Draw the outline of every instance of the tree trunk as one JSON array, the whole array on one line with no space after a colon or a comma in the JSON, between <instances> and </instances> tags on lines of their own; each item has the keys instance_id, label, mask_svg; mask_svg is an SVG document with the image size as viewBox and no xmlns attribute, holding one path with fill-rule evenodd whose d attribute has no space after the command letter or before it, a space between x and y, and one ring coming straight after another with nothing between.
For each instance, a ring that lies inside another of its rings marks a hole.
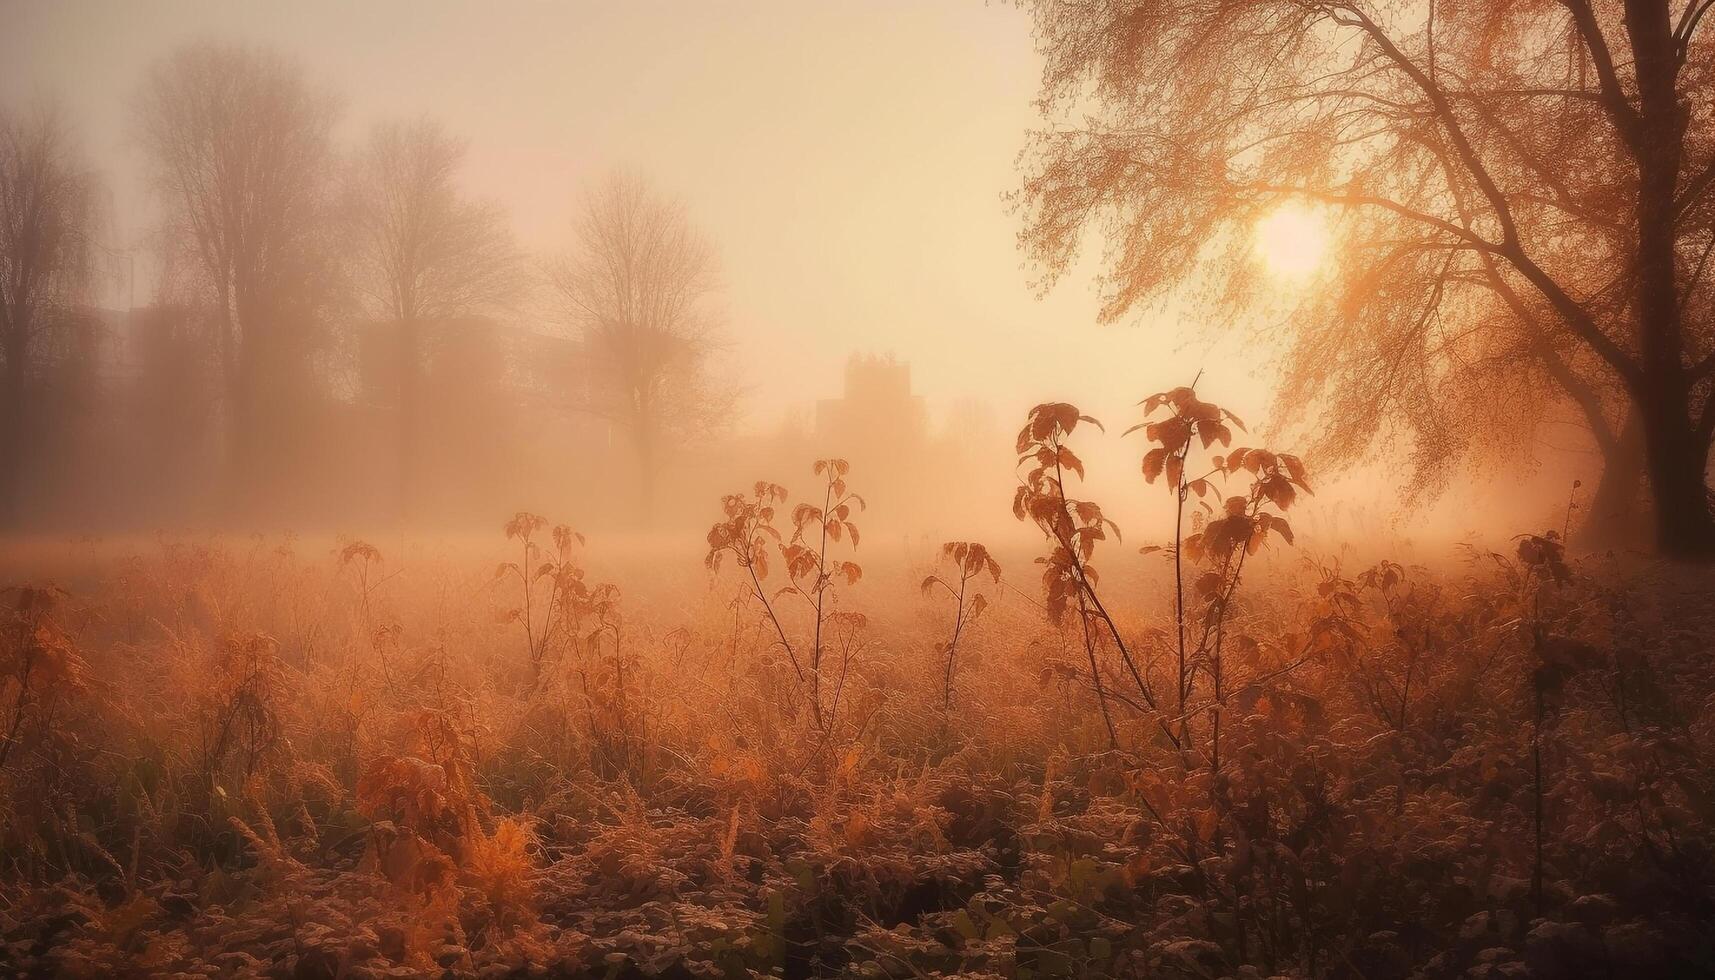
<instances>
[{"instance_id":1,"label":"tree trunk","mask_svg":"<svg viewBox=\"0 0 1715 980\"><path fill-rule=\"evenodd\" d=\"M401 321L398 342L398 441L396 461L396 500L397 516L402 525L411 519L415 479L418 469L418 441L420 402L420 363L418 325L414 316Z\"/></svg>"},{"instance_id":2,"label":"tree trunk","mask_svg":"<svg viewBox=\"0 0 1715 980\"><path fill-rule=\"evenodd\" d=\"M656 467L657 441L653 428L646 419L637 429L636 436L639 470L638 512L639 526L645 530L653 528L655 515Z\"/></svg>"},{"instance_id":3,"label":"tree trunk","mask_svg":"<svg viewBox=\"0 0 1715 980\"><path fill-rule=\"evenodd\" d=\"M1680 178L1687 121L1675 84L1679 68L1677 43L1667 5L1659 0L1626 0L1623 17L1633 53L1639 98L1637 124L1629 135L1639 167L1636 199L1639 368L1630 385L1636 406L1643 416L1650 483L1656 507L1657 548L1666 556L1694 560L1715 560L1715 516L1711 516L1706 479L1709 441L1699 433L1691 411L1692 380L1686 365L1676 248L1679 218L1675 198Z\"/></svg>"},{"instance_id":4,"label":"tree trunk","mask_svg":"<svg viewBox=\"0 0 1715 980\"><path fill-rule=\"evenodd\" d=\"M265 472L281 448L277 426L270 423L279 417L282 373L276 359L278 354L274 333L273 311L258 300L248 299L240 292L233 340L232 367L228 393L232 414L228 422L228 458L231 517L244 525L258 516L273 473Z\"/></svg>"},{"instance_id":5,"label":"tree trunk","mask_svg":"<svg viewBox=\"0 0 1715 980\"><path fill-rule=\"evenodd\" d=\"M240 518L243 503L246 465L244 446L248 416L240 328L241 321L233 287L224 278L220 285L219 299L221 311L219 342L219 354L223 397L222 416L224 450L222 499L227 519L231 521Z\"/></svg>"},{"instance_id":6,"label":"tree trunk","mask_svg":"<svg viewBox=\"0 0 1715 980\"><path fill-rule=\"evenodd\" d=\"M228 519L240 523L248 516L252 502L252 489L255 484L253 446L255 437L254 382L247 364L239 363L231 373L226 386L226 495Z\"/></svg>"},{"instance_id":7,"label":"tree trunk","mask_svg":"<svg viewBox=\"0 0 1715 980\"><path fill-rule=\"evenodd\" d=\"M1647 547L1653 533L1653 506L1644 492L1646 469L1646 450L1643 426L1637 411L1629 412L1614 443L1604 455L1602 473L1583 507L1576 538L1581 547L1592 549Z\"/></svg>"},{"instance_id":8,"label":"tree trunk","mask_svg":"<svg viewBox=\"0 0 1715 980\"><path fill-rule=\"evenodd\" d=\"M1655 506L1657 548L1665 556L1686 560L1715 561L1715 515L1711 511L1707 478L1709 447L1690 424L1688 399L1684 391L1666 391L1655 394L1645 407L1648 468Z\"/></svg>"},{"instance_id":9,"label":"tree trunk","mask_svg":"<svg viewBox=\"0 0 1715 980\"><path fill-rule=\"evenodd\" d=\"M0 527L17 528L22 522L22 502L24 478L27 468L28 428L25 416L28 404L26 389L27 372L25 360L18 351L8 352L3 402L0 406Z\"/></svg>"}]
</instances>

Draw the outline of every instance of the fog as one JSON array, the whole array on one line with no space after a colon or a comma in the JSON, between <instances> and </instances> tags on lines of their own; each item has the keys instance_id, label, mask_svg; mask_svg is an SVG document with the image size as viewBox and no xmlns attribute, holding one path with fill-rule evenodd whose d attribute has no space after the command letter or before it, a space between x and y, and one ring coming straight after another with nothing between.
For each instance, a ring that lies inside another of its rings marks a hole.
<instances>
[{"instance_id":1,"label":"fog","mask_svg":"<svg viewBox=\"0 0 1715 980\"><path fill-rule=\"evenodd\" d=\"M0 84L13 113L39 98L58 104L78 150L100 177L94 270L79 302L99 322L81 349L95 364L22 469L14 531L50 535L214 528L330 534L409 529L433 536L496 530L516 510L538 511L588 531L695 538L718 513L718 498L762 479L808 488L812 459L847 457L875 525L901 537L1032 536L1007 510L1017 475L1012 439L1031 404L1067 400L1107 425L1073 440L1089 466L1089 494L1144 541L1159 534L1171 497L1138 477L1140 399L1188 382L1267 436L1306 438L1304 419L1271 418L1284 328L1308 284L1286 277L1237 318L1176 298L1100 323L1094 240L1077 266L1046 291L1018 247L1019 152L1040 118L1041 65L1027 12L1002 4L616 4L312 3L288 5L94 2L5 5ZM502 300L470 306L433 340L408 438L396 432L397 403L367 365L386 318L367 305L347 230L323 235L330 297L316 303L307 392L272 401L259 444L235 450L212 374L150 377L125 339L165 303L207 302L209 287L168 260L173 198L152 166L139 108L150 71L197 44L280 57L313 93L330 98L328 186L341 185L376 126L431 120L465 149L454 182L464 199L493 204L513 242L521 283ZM580 207L618 176L637 180L679 213L712 256L703 372L726 396L717 415L663 437L645 493L628 424L592 403L609 368L587 355L586 334L552 286L551 267L577 245ZM1575 431L1519 473L1487 474L1401 510L1401 470L1386 461L1319 474L1313 510L1362 515L1392 536L1444 541L1558 520L1569 480L1599 470ZM401 438L422 439L406 507L389 462Z\"/></svg>"},{"instance_id":2,"label":"fog","mask_svg":"<svg viewBox=\"0 0 1715 980\"><path fill-rule=\"evenodd\" d=\"M1715 0L1502 3L1264 0L0 0L0 976L811 978L1715 978L1715 487Z\"/></svg>"}]
</instances>

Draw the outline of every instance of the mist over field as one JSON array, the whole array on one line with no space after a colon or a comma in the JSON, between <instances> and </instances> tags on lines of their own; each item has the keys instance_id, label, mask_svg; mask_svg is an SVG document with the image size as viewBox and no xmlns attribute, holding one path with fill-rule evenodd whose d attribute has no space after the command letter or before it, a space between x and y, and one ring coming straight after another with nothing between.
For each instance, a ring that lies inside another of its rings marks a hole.
<instances>
[{"instance_id":1,"label":"mist over field","mask_svg":"<svg viewBox=\"0 0 1715 980\"><path fill-rule=\"evenodd\" d=\"M1014 478L1011 439L1025 409L1044 400L1071 400L1122 429L1138 419L1137 401L1198 376L1244 417L1266 420L1283 320L1313 287L1295 276L1272 276L1267 301L1214 317L1183 296L1100 324L1090 261L1045 294L1017 249L1018 156L1042 71L1025 10L898 4L861 15L792 3L730 12L659 5L482 9L462 4L277 7L12 4L3 62L14 111L44 100L61 118L66 148L89 173L89 247L76 301L88 322L53 339L58 367L30 441L43 444L11 482L13 527L47 535L198 529L371 535L404 523L426 534L486 529L525 507L593 528L696 527L715 497L764 476L787 483L814 456L857 456L864 472L920 490L877 495L878 520L932 536L1004 532ZM292 168L306 213L284 230L318 267L294 288L303 307L285 314L295 347L258 355L282 387L258 398L255 459L234 465L208 304L220 301L148 121L152 81L200 45L259 61L301 89L306 160ZM599 348L551 273L580 242L579 220L591 194L616 178L638 180L654 203L675 210L707 255L696 302L707 419L661 419L665 442L650 465L661 501L646 519L638 510L639 454ZM432 158L416 189L445 197L424 209L485 211L485 226L417 247L451 250L388 273L377 242L378 143L394 132L393 167ZM1577 432L1542 435L1535 483L1552 490L1601 472ZM847 397L851 358L896 358L909 377L860 391L849 413L878 413L873 425L840 427L821 403ZM1404 475L1358 466L1359 479L1328 496L1389 521ZM1097 478L1122 509L1136 504L1136 448L1115 440L1092 450ZM1457 495L1505 508L1483 531L1509 534L1519 520L1542 523L1551 508L1494 493L1486 481ZM400 393L399 314L408 313L423 396ZM1471 529L1421 506L1398 522L1455 541ZM389 295L404 272L428 278L422 312ZM507 265L493 282L455 270L468 263ZM432 437L408 449L398 413ZM412 501L397 488L404 457L414 466ZM1268 419L1308 444L1310 423Z\"/></svg>"},{"instance_id":2,"label":"mist over field","mask_svg":"<svg viewBox=\"0 0 1715 980\"><path fill-rule=\"evenodd\" d=\"M1715 494L1715 0L785 3L0 1L0 974L26 976L1128 977L1479 978L1715 975Z\"/></svg>"}]
</instances>

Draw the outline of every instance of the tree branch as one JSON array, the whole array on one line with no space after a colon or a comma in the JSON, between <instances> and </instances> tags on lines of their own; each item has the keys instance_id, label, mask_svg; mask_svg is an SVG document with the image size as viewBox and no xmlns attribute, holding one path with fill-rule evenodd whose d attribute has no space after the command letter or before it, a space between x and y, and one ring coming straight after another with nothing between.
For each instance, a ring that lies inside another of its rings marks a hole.
<instances>
[{"instance_id":1,"label":"tree branch","mask_svg":"<svg viewBox=\"0 0 1715 980\"><path fill-rule=\"evenodd\" d=\"M1602 96L1602 102L1617 129L1635 152L1642 137L1642 116L1627 98L1620 83L1614 61L1593 9L1587 0L1560 0L1570 14L1595 68Z\"/></svg>"}]
</instances>

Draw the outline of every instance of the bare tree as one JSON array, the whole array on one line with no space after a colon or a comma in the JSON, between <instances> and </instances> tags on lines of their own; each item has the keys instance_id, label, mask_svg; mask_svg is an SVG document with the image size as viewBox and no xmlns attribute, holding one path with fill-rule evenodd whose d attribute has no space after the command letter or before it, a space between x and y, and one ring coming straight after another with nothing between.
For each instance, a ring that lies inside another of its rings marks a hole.
<instances>
[{"instance_id":1,"label":"bare tree","mask_svg":"<svg viewBox=\"0 0 1715 980\"><path fill-rule=\"evenodd\" d=\"M710 306L717 283L713 248L690 226L681 204L657 194L637 175L616 175L586 195L575 223L576 242L570 251L550 266L550 278L570 320L580 329L599 372L591 407L628 431L636 453L640 486L640 508L646 521L652 518L656 476L664 451L699 437L725 421L735 394L712 371L712 358L720 346L719 320Z\"/></svg>"},{"instance_id":2,"label":"bare tree","mask_svg":"<svg viewBox=\"0 0 1715 980\"><path fill-rule=\"evenodd\" d=\"M1336 271L1303 301L1281 388L1285 405L1321 427L1324 461L1355 460L1386 433L1409 437L1421 484L1444 482L1453 462L1490 451L1528 456L1543 424L1570 410L1604 453L1611 482L1647 480L1656 504L1658 546L1682 557L1715 558L1706 473L1715 420L1715 330L1706 275L1715 221L1715 51L1703 26L1712 0L1657 0L1407 4L1286 0L1072 4L1030 0L1046 60L1042 104L1048 124L1027 150L1022 244L1050 282L1070 264L1086 229L1109 239L1104 314L1110 320L1197 277L1227 303L1250 303L1262 287L1246 254L1248 227L1288 202L1335 214L1340 245ZM1641 466L1625 452L1628 430L1642 436Z\"/></svg>"},{"instance_id":3,"label":"bare tree","mask_svg":"<svg viewBox=\"0 0 1715 980\"><path fill-rule=\"evenodd\" d=\"M10 524L18 519L20 481L30 461L33 446L30 390L53 326L65 322L70 308L92 273L92 227L95 221L97 180L74 149L67 124L58 109L44 103L15 117L0 112L0 351L5 363L0 417L0 521Z\"/></svg>"},{"instance_id":4,"label":"bare tree","mask_svg":"<svg viewBox=\"0 0 1715 980\"><path fill-rule=\"evenodd\" d=\"M262 416L271 375L300 359L307 339L291 334L306 323L305 304L312 302L326 276L333 100L309 87L299 67L274 53L242 46L206 43L186 47L155 67L146 79L136 105L140 134L173 218L187 230L216 300L230 492L237 492L254 471L260 449Z\"/></svg>"},{"instance_id":5,"label":"bare tree","mask_svg":"<svg viewBox=\"0 0 1715 980\"><path fill-rule=\"evenodd\" d=\"M398 329L395 370L398 391L398 508L406 516L420 454L421 389L426 327L434 322L497 308L513 297L522 285L522 266L503 211L496 204L466 200L454 186L466 147L430 120L407 124L385 124L374 129L351 174L349 193L355 226L360 285L372 311Z\"/></svg>"}]
</instances>

